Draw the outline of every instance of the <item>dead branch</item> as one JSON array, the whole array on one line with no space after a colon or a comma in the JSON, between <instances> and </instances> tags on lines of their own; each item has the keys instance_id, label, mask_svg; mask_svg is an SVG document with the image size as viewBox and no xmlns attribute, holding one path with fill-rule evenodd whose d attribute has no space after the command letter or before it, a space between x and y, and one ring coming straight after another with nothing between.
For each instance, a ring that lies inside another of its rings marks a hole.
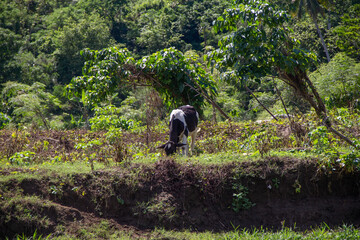
<instances>
[{"instance_id":1,"label":"dead branch","mask_svg":"<svg viewBox=\"0 0 360 240\"><path fill-rule=\"evenodd\" d=\"M268 110L268 108L262 104L260 100L256 97L250 89L245 85L245 89L252 95L265 110L277 121L279 120L269 111L271 110Z\"/></svg>"},{"instance_id":2,"label":"dead branch","mask_svg":"<svg viewBox=\"0 0 360 240\"><path fill-rule=\"evenodd\" d=\"M227 120L231 120L231 119L220 107L216 102L211 99L208 95L201 87L197 82L193 81L193 82L200 90L200 91L196 88L187 83L184 84L189 87L205 98L208 102L220 112Z\"/></svg>"}]
</instances>

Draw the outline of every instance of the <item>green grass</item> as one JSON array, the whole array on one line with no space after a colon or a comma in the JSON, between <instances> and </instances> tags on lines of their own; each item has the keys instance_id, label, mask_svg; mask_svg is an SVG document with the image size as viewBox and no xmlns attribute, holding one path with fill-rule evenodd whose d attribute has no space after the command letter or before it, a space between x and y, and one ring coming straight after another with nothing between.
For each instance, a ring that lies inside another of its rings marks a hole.
<instances>
[{"instance_id":1,"label":"green grass","mask_svg":"<svg viewBox=\"0 0 360 240\"><path fill-rule=\"evenodd\" d=\"M317 158L317 155L311 152L307 151L301 151L295 150L285 151L273 150L263 156L262 157L258 151L254 152L234 152L232 151L213 153L212 154L206 153L189 157L185 157L181 155L178 155L173 158L180 163L192 163L204 165L211 165L215 164L221 165L230 163L235 162L240 163L238 162L243 162L258 161L268 157L275 157L273 156L282 157L295 158L301 160L312 158Z\"/></svg>"},{"instance_id":2,"label":"green grass","mask_svg":"<svg viewBox=\"0 0 360 240\"><path fill-rule=\"evenodd\" d=\"M45 176L50 176L55 174L61 176L75 174L91 173L91 167L89 163L83 160L61 162L57 162L48 160L38 164L37 163L33 163L25 165L14 165L9 163L8 161L2 160L0 163L0 171L6 171L8 174L0 176L0 183L5 182L11 179L16 179L20 181L24 179L39 179ZM299 159L307 159L317 157L314 153L303 151L272 151L262 157L258 152L240 153L230 151L226 152L221 152L209 154L210 153L205 153L189 157L185 157L180 154L170 157L181 164L217 165L221 165L234 162L257 161L263 159L268 156L289 157ZM139 154L133 159L128 161L129 163L146 164L152 164L167 157L159 153L149 153L147 154ZM104 170L109 171L114 170L114 167L119 166L123 166L124 163L116 163L112 161L105 163L94 161L94 170Z\"/></svg>"},{"instance_id":3,"label":"green grass","mask_svg":"<svg viewBox=\"0 0 360 240\"><path fill-rule=\"evenodd\" d=\"M316 239L320 240L331 239L360 239L360 231L352 226L347 226L345 225L340 228L333 230L325 225L323 227L315 229L311 231L299 232L294 230L290 228L284 228L279 231L269 231L264 229L260 229L235 231L220 233L202 232L196 233L188 231L183 232L179 232L159 230L154 231L152 239L156 239L158 236L164 239L185 239L198 240L211 239L226 240L230 239L249 240L268 240L291 239L310 239L308 240Z\"/></svg>"},{"instance_id":4,"label":"green grass","mask_svg":"<svg viewBox=\"0 0 360 240\"><path fill-rule=\"evenodd\" d=\"M252 153L236 153L232 152L228 151L230 152L222 152L210 154L204 153L206 154L202 154L188 158L180 155L176 156L176 160L183 163L195 163L203 165L216 164L223 164L235 162L254 161L259 160L260 155L255 155Z\"/></svg>"},{"instance_id":5,"label":"green grass","mask_svg":"<svg viewBox=\"0 0 360 240\"><path fill-rule=\"evenodd\" d=\"M8 164L5 162L0 162L0 171L5 171L10 174L4 175L0 175L0 183L6 182L11 179L15 179L19 181L26 179L40 179L46 176L50 176L55 174L61 176L75 174L82 174L91 172L91 168L89 164L83 161L65 162L52 162L46 161L40 164L31 164L24 166L20 166ZM106 168L110 169L115 165L113 164L105 165L104 163L94 162L94 169L98 170Z\"/></svg>"},{"instance_id":6,"label":"green grass","mask_svg":"<svg viewBox=\"0 0 360 240\"><path fill-rule=\"evenodd\" d=\"M65 235L54 237L50 236L35 238L38 239L54 239L58 240L73 239L115 239L119 240L142 239L150 239L195 240L211 240L215 239L220 240L269 240L296 239L311 240L315 239L320 240L328 240L333 239L344 240L342 239L353 240L360 239L360 230L352 226L345 225L335 229L330 229L327 225L308 231L296 231L290 228L284 228L279 231L273 231L264 229L242 230L237 230L228 232L216 233L209 232L175 231L169 231L162 229L156 229L151 232L140 232L133 230L127 231L125 232L116 230L110 227L107 221L103 221L92 228L83 228L78 231L77 236ZM20 239L32 239L31 237L25 238L19 235Z\"/></svg>"},{"instance_id":7,"label":"green grass","mask_svg":"<svg viewBox=\"0 0 360 240\"><path fill-rule=\"evenodd\" d=\"M1 201L1 208L0 206L1 211L10 212L12 213L6 216L5 221L14 221L14 220L22 222L26 222L34 225L41 226L47 226L51 223L47 216L42 216L41 213L44 209L48 209L52 207L57 207L49 201L40 198L36 196L25 196L19 195L14 195L9 198L6 196L2 196L3 201Z\"/></svg>"}]
</instances>

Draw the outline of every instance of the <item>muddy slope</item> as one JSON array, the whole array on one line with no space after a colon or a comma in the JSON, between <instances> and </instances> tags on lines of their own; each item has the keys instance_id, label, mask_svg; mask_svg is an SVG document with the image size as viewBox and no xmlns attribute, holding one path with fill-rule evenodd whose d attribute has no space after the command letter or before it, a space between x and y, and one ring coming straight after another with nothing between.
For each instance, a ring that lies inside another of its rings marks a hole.
<instances>
[{"instance_id":1,"label":"muddy slope","mask_svg":"<svg viewBox=\"0 0 360 240\"><path fill-rule=\"evenodd\" d=\"M216 231L232 230L236 227L242 228L263 227L276 230L283 226L296 227L302 230L325 223L330 226L341 225L345 223L360 226L360 173L348 173L339 170L332 172L320 171L314 160L302 161L292 159L269 158L262 161L250 163L246 162L221 166L201 166L175 163L171 160L162 160L152 166L133 166L125 169L121 168L108 171L98 171L85 175L51 176L46 175L39 179L10 180L2 183L1 189L0 222L0 236L11 236L24 232L30 234L36 231L46 234L53 233L62 234L60 229L76 233L77 227L106 219L119 229L130 228L142 231L156 227L164 227L168 229L189 229L199 231L209 230ZM9 174L9 172L2 170L1 175ZM24 208L29 215L24 214Z\"/></svg>"}]
</instances>

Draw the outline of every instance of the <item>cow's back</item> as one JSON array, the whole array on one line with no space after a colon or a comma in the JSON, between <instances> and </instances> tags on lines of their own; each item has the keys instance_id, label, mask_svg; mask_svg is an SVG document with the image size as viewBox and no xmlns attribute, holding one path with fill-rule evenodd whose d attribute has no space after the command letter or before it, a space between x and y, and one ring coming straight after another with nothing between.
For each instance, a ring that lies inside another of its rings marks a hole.
<instances>
[{"instance_id":1,"label":"cow's back","mask_svg":"<svg viewBox=\"0 0 360 240\"><path fill-rule=\"evenodd\" d=\"M189 132L193 132L196 128L198 124L199 116L197 112L194 107L189 105L185 105L178 108L184 112L185 121Z\"/></svg>"}]
</instances>

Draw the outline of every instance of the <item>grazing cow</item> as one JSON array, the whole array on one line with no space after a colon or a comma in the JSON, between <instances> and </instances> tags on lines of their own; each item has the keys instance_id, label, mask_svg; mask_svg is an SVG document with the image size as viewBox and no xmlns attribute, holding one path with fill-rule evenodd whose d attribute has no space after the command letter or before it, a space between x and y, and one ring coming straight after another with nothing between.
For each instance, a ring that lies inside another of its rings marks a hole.
<instances>
[{"instance_id":1,"label":"grazing cow","mask_svg":"<svg viewBox=\"0 0 360 240\"><path fill-rule=\"evenodd\" d=\"M167 156L172 154L176 152L177 147L182 147L183 154L186 156L188 155L189 148L187 144L187 138L189 134L192 140L191 145L191 152L193 152L195 141L196 136L200 128L197 127L199 119L199 115L195 108L189 105L179 107L171 112L169 125L170 133L170 137L169 141L162 145L158 147L164 149Z\"/></svg>"}]
</instances>

